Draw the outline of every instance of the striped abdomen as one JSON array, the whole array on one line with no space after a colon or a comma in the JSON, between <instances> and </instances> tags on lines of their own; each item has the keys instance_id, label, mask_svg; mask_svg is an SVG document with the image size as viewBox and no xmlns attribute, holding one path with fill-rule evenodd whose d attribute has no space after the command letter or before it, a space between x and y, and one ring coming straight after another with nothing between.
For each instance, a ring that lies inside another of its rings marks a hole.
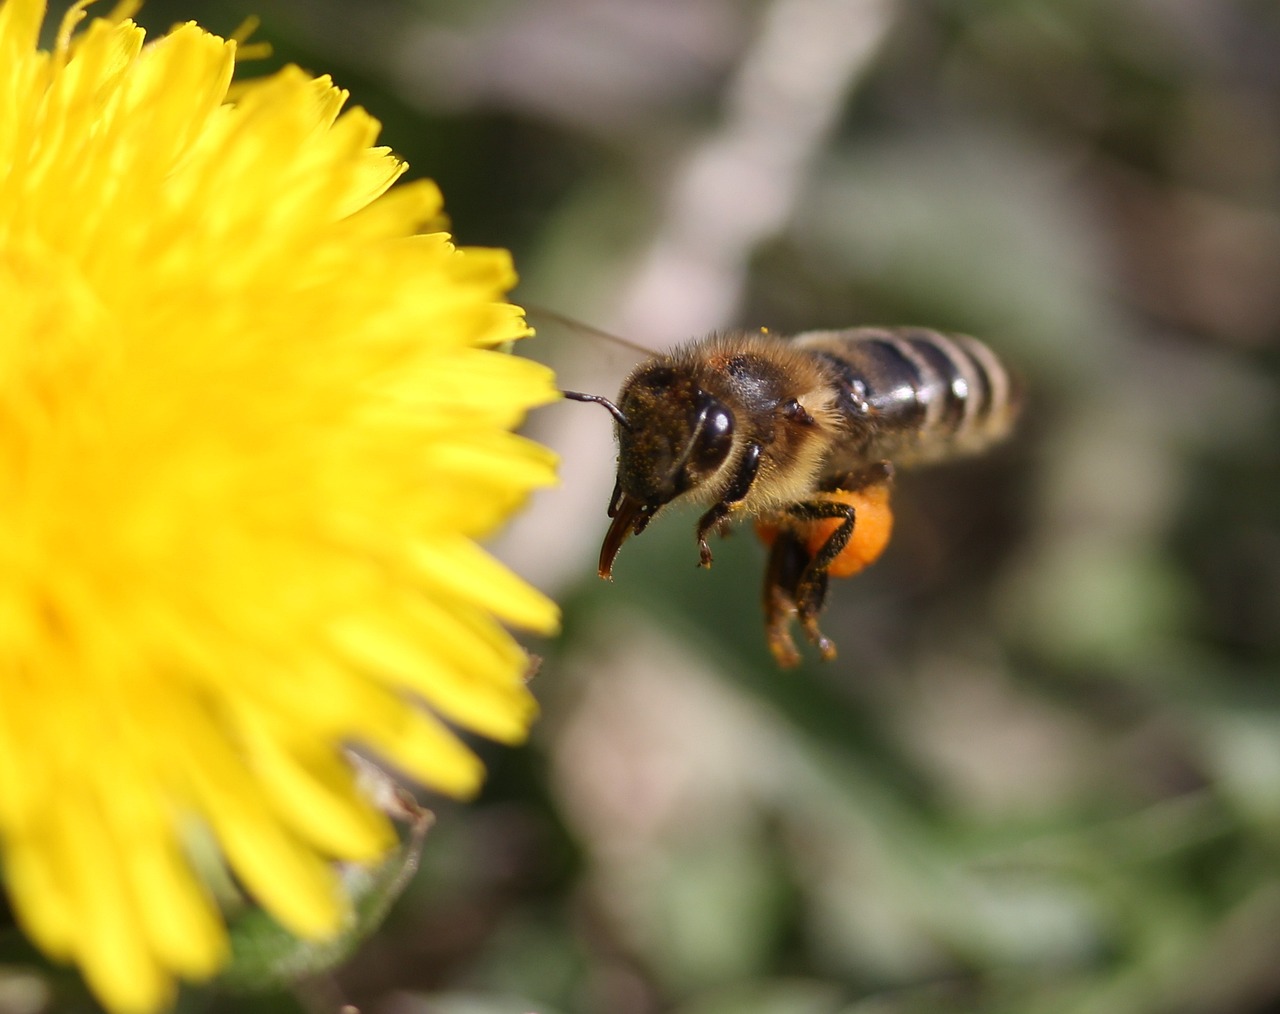
<instances>
[{"instance_id":1,"label":"striped abdomen","mask_svg":"<svg viewBox=\"0 0 1280 1014\"><path fill-rule=\"evenodd\" d=\"M851 433L862 435L864 442L856 451L859 458L889 460L902 465L935 461L977 452L1008 436L1018 411L1017 394L1010 372L989 348L972 337L916 328L865 328L807 333L794 338L795 345L817 354L830 366L844 396L842 408L849 419Z\"/></svg>"}]
</instances>

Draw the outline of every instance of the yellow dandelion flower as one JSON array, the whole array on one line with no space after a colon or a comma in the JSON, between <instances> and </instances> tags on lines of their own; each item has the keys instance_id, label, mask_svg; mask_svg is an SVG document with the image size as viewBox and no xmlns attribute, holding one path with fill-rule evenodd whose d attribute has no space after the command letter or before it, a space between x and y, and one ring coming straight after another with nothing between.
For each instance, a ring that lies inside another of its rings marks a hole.
<instances>
[{"instance_id":1,"label":"yellow dandelion flower","mask_svg":"<svg viewBox=\"0 0 1280 1014\"><path fill-rule=\"evenodd\" d=\"M361 744L429 787L463 797L482 777L479 761L449 730L456 725L508 743L523 737L535 706L522 680L526 659L502 623L550 631L556 608L475 545L554 474L550 453L510 432L528 408L557 397L545 369L493 349L524 330L519 311L503 301L515 279L506 252L455 248L440 224L441 196L428 182L391 187L406 167L375 141L378 125L329 82L292 69L240 86L228 100L236 45L188 23L145 45L141 28L119 16L81 22L73 10L50 51L38 50L41 0L6 0L0 8L0 382L0 850L4 884L21 925L49 955L78 964L94 992L115 1012L152 1012L171 1000L174 978L211 975L227 954L226 929L184 846L194 825L208 828L244 888L283 926L307 938L338 932L348 912L329 860L376 861L395 841L389 825L359 794L341 744Z\"/></svg>"}]
</instances>

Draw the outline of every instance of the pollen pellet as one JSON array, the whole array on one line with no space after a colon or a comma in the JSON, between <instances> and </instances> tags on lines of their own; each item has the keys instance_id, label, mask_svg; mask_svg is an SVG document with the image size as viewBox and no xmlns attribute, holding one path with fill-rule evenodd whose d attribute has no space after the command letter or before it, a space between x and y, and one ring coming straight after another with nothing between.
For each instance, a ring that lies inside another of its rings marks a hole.
<instances>
[{"instance_id":1,"label":"pollen pellet","mask_svg":"<svg viewBox=\"0 0 1280 1014\"><path fill-rule=\"evenodd\" d=\"M849 504L855 509L854 531L848 543L826 571L831 577L850 577L876 561L886 548L892 534L893 518L890 502L890 486L886 483L870 486L856 491L840 490L817 495L812 499L829 500ZM832 518L806 522L787 520L787 526L803 534L810 557L816 555L839 526L841 520ZM772 546L779 529L778 520L757 522L757 533L766 546Z\"/></svg>"}]
</instances>

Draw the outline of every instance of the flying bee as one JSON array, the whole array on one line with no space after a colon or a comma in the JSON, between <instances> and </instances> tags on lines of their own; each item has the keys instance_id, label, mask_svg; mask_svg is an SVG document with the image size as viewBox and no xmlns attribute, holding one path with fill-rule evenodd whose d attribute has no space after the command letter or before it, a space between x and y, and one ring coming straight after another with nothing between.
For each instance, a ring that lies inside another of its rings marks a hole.
<instances>
[{"instance_id":1,"label":"flying bee","mask_svg":"<svg viewBox=\"0 0 1280 1014\"><path fill-rule=\"evenodd\" d=\"M764 332L715 335L648 359L629 374L615 402L598 395L564 391L566 398L600 404L614 416L619 451L617 477L607 513L612 520L600 550L599 576L609 579L618 550L630 535L639 535L663 507L680 500L705 506L695 530L701 567L712 565L709 534L725 534L735 522L751 519L770 551L763 592L767 645L781 667L792 667L801 660L790 630L794 621L825 661L836 658L835 644L818 629L830 577L850 576L875 561L888 543L892 528L890 496L894 467L944 461L985 450L1011 433L1020 402L1011 373L988 347L972 337L916 328L861 328L803 333L787 340Z\"/></svg>"}]
</instances>

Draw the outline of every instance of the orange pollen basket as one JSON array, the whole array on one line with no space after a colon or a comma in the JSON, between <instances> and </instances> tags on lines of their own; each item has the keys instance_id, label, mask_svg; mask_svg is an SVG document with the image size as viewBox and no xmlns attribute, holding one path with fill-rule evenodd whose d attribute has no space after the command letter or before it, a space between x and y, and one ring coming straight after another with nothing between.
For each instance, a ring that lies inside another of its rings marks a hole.
<instances>
[{"instance_id":1,"label":"orange pollen basket","mask_svg":"<svg viewBox=\"0 0 1280 1014\"><path fill-rule=\"evenodd\" d=\"M887 546L892 533L893 517L890 501L890 488L888 484L876 484L856 491L840 490L819 494L815 499L836 501L853 506L856 518L853 533L848 543L826 571L830 577L848 577L858 573L879 558ZM798 521L775 515L756 523L757 533L766 546L771 546L782 528L792 529L804 537L810 557L815 556L841 523L839 519L824 519L816 521Z\"/></svg>"}]
</instances>

